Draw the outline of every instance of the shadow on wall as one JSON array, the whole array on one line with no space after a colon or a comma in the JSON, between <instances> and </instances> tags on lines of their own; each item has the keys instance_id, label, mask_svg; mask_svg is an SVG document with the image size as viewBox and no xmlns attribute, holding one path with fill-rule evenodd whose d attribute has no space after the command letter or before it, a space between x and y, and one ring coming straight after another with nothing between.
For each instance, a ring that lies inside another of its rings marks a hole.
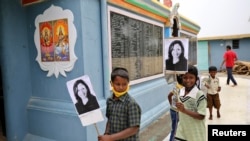
<instances>
[{"instance_id":1,"label":"shadow on wall","mask_svg":"<svg viewBox=\"0 0 250 141\"><path fill-rule=\"evenodd\" d=\"M1 67L0 69L0 136L6 136L6 132L5 119L4 104L3 90L2 87L2 78Z\"/></svg>"}]
</instances>

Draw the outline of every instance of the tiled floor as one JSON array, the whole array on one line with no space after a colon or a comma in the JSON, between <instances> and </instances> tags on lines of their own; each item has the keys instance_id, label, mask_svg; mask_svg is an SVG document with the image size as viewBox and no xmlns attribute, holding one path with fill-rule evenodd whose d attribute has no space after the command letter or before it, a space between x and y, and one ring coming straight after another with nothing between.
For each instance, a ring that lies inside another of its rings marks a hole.
<instances>
[{"instance_id":1,"label":"tiled floor","mask_svg":"<svg viewBox=\"0 0 250 141\"><path fill-rule=\"evenodd\" d=\"M238 86L234 87L229 86L231 85L226 85L226 77L222 76L224 77L219 77L220 79L220 83L222 87L222 89L220 93L221 105L221 118L217 118L216 115L216 111L217 110L213 109L213 120L208 120L209 113L208 115L207 113L206 121L207 124L250 124L250 79L248 79L244 78L235 76L237 83L238 81ZM168 136L162 141L169 141L169 136ZM206 112L208 113L209 111Z\"/></svg>"}]
</instances>

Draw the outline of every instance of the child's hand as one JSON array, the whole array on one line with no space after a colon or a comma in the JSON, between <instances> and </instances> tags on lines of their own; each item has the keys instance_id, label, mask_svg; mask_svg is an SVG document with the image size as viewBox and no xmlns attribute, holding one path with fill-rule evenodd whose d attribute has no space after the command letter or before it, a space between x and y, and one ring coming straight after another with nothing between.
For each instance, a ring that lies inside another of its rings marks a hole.
<instances>
[{"instance_id":1,"label":"child's hand","mask_svg":"<svg viewBox=\"0 0 250 141\"><path fill-rule=\"evenodd\" d=\"M110 135L101 135L99 136L98 137L98 141L113 141Z\"/></svg>"},{"instance_id":2,"label":"child's hand","mask_svg":"<svg viewBox=\"0 0 250 141\"><path fill-rule=\"evenodd\" d=\"M179 111L184 112L185 110L185 108L183 104L184 103L178 102L176 103L176 107L177 107Z\"/></svg>"},{"instance_id":3,"label":"child's hand","mask_svg":"<svg viewBox=\"0 0 250 141\"><path fill-rule=\"evenodd\" d=\"M211 87L209 85L205 84L205 87L209 89Z\"/></svg>"},{"instance_id":4,"label":"child's hand","mask_svg":"<svg viewBox=\"0 0 250 141\"><path fill-rule=\"evenodd\" d=\"M98 137L98 141L113 141L110 135L99 135Z\"/></svg>"},{"instance_id":5,"label":"child's hand","mask_svg":"<svg viewBox=\"0 0 250 141\"><path fill-rule=\"evenodd\" d=\"M221 91L221 87L218 87L217 91L220 92Z\"/></svg>"}]
</instances>

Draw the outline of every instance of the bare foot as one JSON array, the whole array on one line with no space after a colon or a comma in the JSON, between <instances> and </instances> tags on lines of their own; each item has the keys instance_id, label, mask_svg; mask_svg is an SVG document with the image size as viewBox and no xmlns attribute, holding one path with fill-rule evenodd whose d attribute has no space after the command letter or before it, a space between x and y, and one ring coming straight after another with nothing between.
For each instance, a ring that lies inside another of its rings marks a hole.
<instances>
[{"instance_id":1,"label":"bare foot","mask_svg":"<svg viewBox=\"0 0 250 141\"><path fill-rule=\"evenodd\" d=\"M221 116L220 117L220 113L221 112L217 111L217 117L220 118Z\"/></svg>"},{"instance_id":2,"label":"bare foot","mask_svg":"<svg viewBox=\"0 0 250 141\"><path fill-rule=\"evenodd\" d=\"M210 115L209 118L209 120L212 120L212 115Z\"/></svg>"}]
</instances>

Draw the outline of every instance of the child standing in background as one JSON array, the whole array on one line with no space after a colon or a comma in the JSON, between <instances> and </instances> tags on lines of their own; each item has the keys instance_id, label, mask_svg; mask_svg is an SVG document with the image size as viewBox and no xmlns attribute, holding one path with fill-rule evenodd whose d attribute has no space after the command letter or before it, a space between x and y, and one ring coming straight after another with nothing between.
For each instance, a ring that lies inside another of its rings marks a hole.
<instances>
[{"instance_id":1,"label":"child standing in background","mask_svg":"<svg viewBox=\"0 0 250 141\"><path fill-rule=\"evenodd\" d=\"M217 110L217 118L220 118L220 111L221 104L219 94L220 90L221 92L220 82L218 77L216 77L217 72L217 68L214 66L210 66L209 69L209 77L203 79L203 84L207 89L207 106L209 109L209 114L210 112L209 119L210 120L212 120L213 116L212 115L212 110L214 106Z\"/></svg>"},{"instance_id":2,"label":"child standing in background","mask_svg":"<svg viewBox=\"0 0 250 141\"><path fill-rule=\"evenodd\" d=\"M173 89L168 95L168 100L170 104L170 108L171 124L171 131L169 141L174 141L175 133L176 133L177 125L179 120L177 106L176 108L176 103L178 100L179 93L181 88L183 87L182 84L182 74L178 74L176 77L177 81L174 88Z\"/></svg>"},{"instance_id":3,"label":"child standing in background","mask_svg":"<svg viewBox=\"0 0 250 141\"><path fill-rule=\"evenodd\" d=\"M180 90L180 98L179 96L180 102L176 102L176 106L179 112L179 120L175 137L175 141L205 141L206 139L206 128L205 121L207 102L206 98L203 92L197 87L198 75L198 71L196 67L194 66L189 65L188 68L188 72L185 73L182 77L182 83L184 87Z\"/></svg>"},{"instance_id":4,"label":"child standing in background","mask_svg":"<svg viewBox=\"0 0 250 141\"><path fill-rule=\"evenodd\" d=\"M107 119L106 127L104 135L102 135L98 136L98 141L139 141L139 134L141 115L141 109L137 102L128 94L129 86L129 75L127 69L123 68L114 68L111 74L111 83L113 94L107 99L107 103L106 116L108 120Z\"/></svg>"}]
</instances>

